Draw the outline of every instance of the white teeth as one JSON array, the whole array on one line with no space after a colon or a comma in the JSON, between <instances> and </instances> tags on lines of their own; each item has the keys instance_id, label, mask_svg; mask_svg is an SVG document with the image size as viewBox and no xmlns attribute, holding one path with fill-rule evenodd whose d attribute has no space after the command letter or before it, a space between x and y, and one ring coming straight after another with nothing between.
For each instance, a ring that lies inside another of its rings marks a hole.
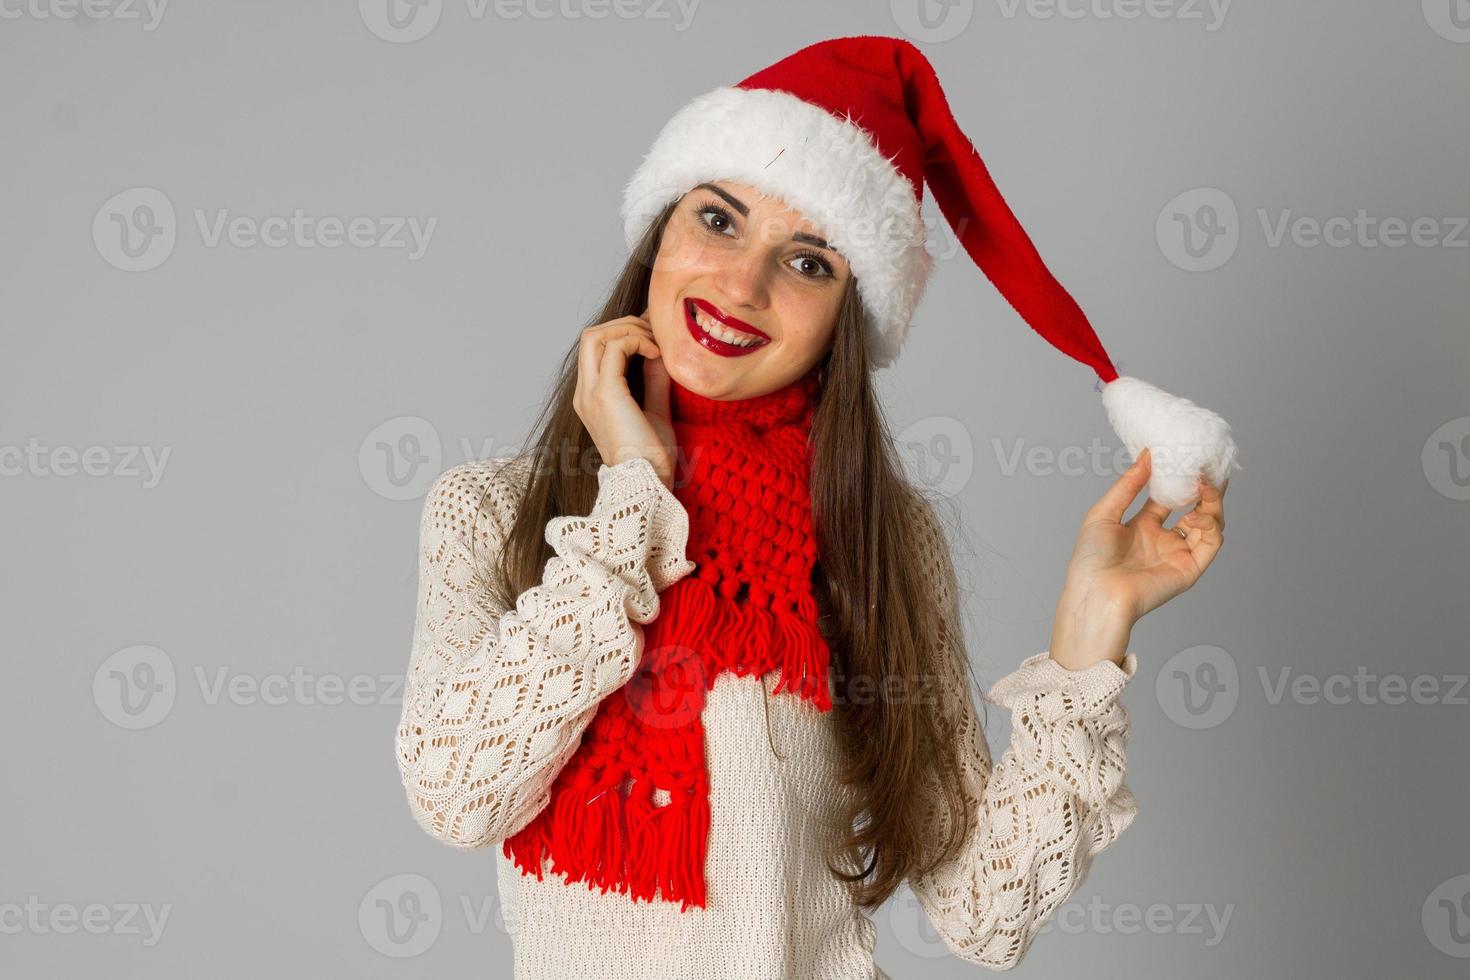
<instances>
[{"instance_id":1,"label":"white teeth","mask_svg":"<svg viewBox=\"0 0 1470 980\"><path fill-rule=\"evenodd\" d=\"M720 340L737 346L748 347L760 342L758 338L737 332L711 319L701 310L696 307L694 311L695 322L706 332Z\"/></svg>"}]
</instances>

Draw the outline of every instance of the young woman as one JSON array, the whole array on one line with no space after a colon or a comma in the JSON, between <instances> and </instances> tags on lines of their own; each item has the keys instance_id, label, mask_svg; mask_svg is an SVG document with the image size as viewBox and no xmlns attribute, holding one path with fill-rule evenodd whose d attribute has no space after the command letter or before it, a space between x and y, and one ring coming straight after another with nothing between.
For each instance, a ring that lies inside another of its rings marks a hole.
<instances>
[{"instance_id":1,"label":"young woman","mask_svg":"<svg viewBox=\"0 0 1470 980\"><path fill-rule=\"evenodd\" d=\"M967 962L1009 969L1137 812L1124 778L1128 716L1117 698L1138 664L1126 647L1137 618L1193 585L1222 545L1222 488L1200 478L1196 508L1169 528L1170 506L1151 498L1130 521L1122 516L1152 475L1147 450L1085 514L1046 651L1026 658L987 695L1012 712L1012 744L993 764L976 710L946 536L925 498L906 483L870 379L917 300L911 239L865 240L842 216L893 217L895 194L826 194L809 180L813 165L840 164L838 183L905 176L882 152L829 140L851 120L750 79L722 93L745 108L702 104L667 128L630 187L623 212L633 251L601 312L568 353L531 450L514 458L468 461L439 476L422 511L418 615L396 755L415 820L434 837L460 849L493 847L518 980L583 977L844 980L879 977L871 912L907 882L947 946ZM913 48L888 38L828 41L793 56L799 69L915 60ZM792 152L791 170L770 167L772 149Z\"/></svg>"}]
</instances>

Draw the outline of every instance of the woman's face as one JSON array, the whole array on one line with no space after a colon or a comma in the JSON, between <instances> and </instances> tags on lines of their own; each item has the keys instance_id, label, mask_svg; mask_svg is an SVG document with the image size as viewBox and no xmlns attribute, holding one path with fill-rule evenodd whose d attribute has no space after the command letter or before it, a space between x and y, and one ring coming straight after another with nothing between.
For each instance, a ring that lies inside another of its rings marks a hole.
<instances>
[{"instance_id":1,"label":"woman's face","mask_svg":"<svg viewBox=\"0 0 1470 980\"><path fill-rule=\"evenodd\" d=\"M838 310L850 271L846 261L823 240L822 233L799 212L741 182L719 181L699 185L681 197L665 228L650 278L648 319L670 376L690 391L715 399L749 398L782 388L800 378L821 360L832 342Z\"/></svg>"}]
</instances>

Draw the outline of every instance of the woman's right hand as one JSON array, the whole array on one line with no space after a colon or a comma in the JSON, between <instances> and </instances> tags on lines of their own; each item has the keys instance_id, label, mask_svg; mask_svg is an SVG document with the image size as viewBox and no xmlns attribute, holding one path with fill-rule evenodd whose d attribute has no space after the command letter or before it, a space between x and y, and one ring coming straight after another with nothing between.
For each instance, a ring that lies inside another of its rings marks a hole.
<instances>
[{"instance_id":1,"label":"woman's right hand","mask_svg":"<svg viewBox=\"0 0 1470 980\"><path fill-rule=\"evenodd\" d=\"M644 316L624 316L583 330L579 346L577 383L572 405L587 429L605 464L611 466L639 456L646 457L666 486L672 487L678 444L669 415L669 378L644 311ZM643 355L644 407L632 395L626 377L628 360L634 353Z\"/></svg>"}]
</instances>

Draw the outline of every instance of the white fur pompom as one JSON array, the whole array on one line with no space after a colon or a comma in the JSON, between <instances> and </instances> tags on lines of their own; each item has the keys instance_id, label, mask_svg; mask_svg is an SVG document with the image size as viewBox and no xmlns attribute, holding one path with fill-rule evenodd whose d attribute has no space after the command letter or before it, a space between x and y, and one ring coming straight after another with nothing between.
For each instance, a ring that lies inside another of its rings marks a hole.
<instances>
[{"instance_id":1,"label":"white fur pompom","mask_svg":"<svg viewBox=\"0 0 1470 980\"><path fill-rule=\"evenodd\" d=\"M1191 505L1198 499L1197 477L1201 473L1215 486L1221 486L1232 470L1241 468L1236 461L1237 450L1228 423L1216 413L1134 377L1121 376L1103 387L1102 400L1111 425L1135 460L1146 446L1151 449L1150 497L1176 510Z\"/></svg>"}]
</instances>

